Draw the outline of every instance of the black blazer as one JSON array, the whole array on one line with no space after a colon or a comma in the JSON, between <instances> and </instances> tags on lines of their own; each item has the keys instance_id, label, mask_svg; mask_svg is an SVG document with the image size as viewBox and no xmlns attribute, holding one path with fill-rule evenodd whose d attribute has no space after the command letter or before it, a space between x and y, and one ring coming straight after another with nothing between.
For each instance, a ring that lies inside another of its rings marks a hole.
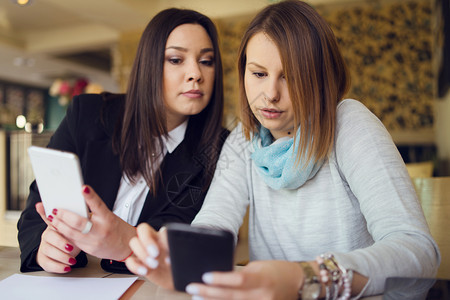
<instances>
[{"instance_id":1,"label":"black blazer","mask_svg":"<svg viewBox=\"0 0 450 300\"><path fill-rule=\"evenodd\" d=\"M118 155L114 154L112 147L112 136L118 119L122 118L124 101L123 95L118 95L105 100L99 95L81 95L75 97L68 109L65 117L49 142L48 147L76 153L79 157L85 183L91 185L105 203L109 209L113 209L122 176L122 172ZM220 151L220 149L196 149L202 130L193 122L189 121L184 139L172 153L167 153L161 164L162 180L159 184L156 197L149 192L137 224L146 222L157 230L167 222L177 222L190 223L201 207L207 190L204 183L204 170L202 162L205 157L204 151ZM18 222L18 237L21 253L21 264L20 271L25 272L42 270L35 260L43 232L47 227L35 210L35 204L41 200L35 181L30 185L30 193L26 206ZM128 272L124 264L108 260L102 260L102 266L106 271L121 272ZM82 252L77 257L76 267L86 266L87 260L86 255ZM229 131L223 130L220 148Z\"/></svg>"}]
</instances>

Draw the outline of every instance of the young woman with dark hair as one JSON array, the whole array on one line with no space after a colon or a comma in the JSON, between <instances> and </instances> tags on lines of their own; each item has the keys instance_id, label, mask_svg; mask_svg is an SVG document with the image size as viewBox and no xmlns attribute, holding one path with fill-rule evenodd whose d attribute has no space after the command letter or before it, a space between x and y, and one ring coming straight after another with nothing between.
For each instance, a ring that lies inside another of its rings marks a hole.
<instances>
[{"instance_id":1,"label":"young woman with dark hair","mask_svg":"<svg viewBox=\"0 0 450 300\"><path fill-rule=\"evenodd\" d=\"M229 162L227 168L216 173L202 208L191 225L228 229L236 235L249 206L249 246L250 264L234 272L213 272L204 274L202 283L190 283L185 290L197 299L346 299L383 293L386 277L434 277L440 262L439 250L430 233L414 188L405 166L389 134L380 121L359 101L344 98L350 83L346 67L331 29L312 7L302 1L286 0L269 6L261 11L250 24L242 40L238 63L241 95L242 123L230 135L224 145L219 160L225 159ZM172 287L170 270L165 258L168 254L164 231L157 232L143 224L137 227L138 236L131 239L130 244L135 254L126 262L129 269L167 288ZM153 260L159 263L149 264L144 263Z\"/></svg>"},{"instance_id":2,"label":"young woman with dark hair","mask_svg":"<svg viewBox=\"0 0 450 300\"><path fill-rule=\"evenodd\" d=\"M48 147L76 153L80 159L85 185L82 191L91 213L90 219L86 219L62 209L57 209L47 218L44 212L36 182L32 183L27 204L18 223L22 272L41 270L57 273L68 273L72 268L87 265L86 253L102 258L102 267L108 271L127 272L123 260L130 255L129 240L137 234L134 226L145 222L157 230L165 223L171 221L190 223L202 205L205 194L212 179L219 153L228 132L222 128L223 95L222 68L216 28L209 18L195 11L179 9L167 9L156 15L149 23L141 37L126 94L81 95L74 98L64 119L50 141Z\"/></svg>"}]
</instances>

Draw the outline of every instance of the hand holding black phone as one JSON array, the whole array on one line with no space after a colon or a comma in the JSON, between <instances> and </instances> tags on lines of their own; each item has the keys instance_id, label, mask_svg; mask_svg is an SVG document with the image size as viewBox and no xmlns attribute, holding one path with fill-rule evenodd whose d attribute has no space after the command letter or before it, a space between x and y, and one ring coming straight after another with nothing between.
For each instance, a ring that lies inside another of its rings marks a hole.
<instances>
[{"instance_id":1,"label":"hand holding black phone","mask_svg":"<svg viewBox=\"0 0 450 300\"><path fill-rule=\"evenodd\" d=\"M202 282L202 275L207 272L216 271L232 271L233 267L234 239L232 233L228 231L191 226L187 224L175 223L166 224L168 240L171 264L172 275L175 289L181 291L185 291L185 286L192 282Z\"/></svg>"}]
</instances>

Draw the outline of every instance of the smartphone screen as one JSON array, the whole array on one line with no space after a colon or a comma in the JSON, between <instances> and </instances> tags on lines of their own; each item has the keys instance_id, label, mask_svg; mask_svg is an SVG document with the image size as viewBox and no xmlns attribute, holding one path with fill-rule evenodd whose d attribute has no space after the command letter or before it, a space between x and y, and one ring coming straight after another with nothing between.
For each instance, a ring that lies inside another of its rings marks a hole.
<instances>
[{"instance_id":1,"label":"smartphone screen","mask_svg":"<svg viewBox=\"0 0 450 300\"><path fill-rule=\"evenodd\" d=\"M173 223L166 225L167 231L172 273L175 289L181 291L185 291L185 286L192 282L202 282L202 275L207 272L216 271L233 271L234 241L233 234L229 231L206 228L191 226L189 224Z\"/></svg>"}]
</instances>

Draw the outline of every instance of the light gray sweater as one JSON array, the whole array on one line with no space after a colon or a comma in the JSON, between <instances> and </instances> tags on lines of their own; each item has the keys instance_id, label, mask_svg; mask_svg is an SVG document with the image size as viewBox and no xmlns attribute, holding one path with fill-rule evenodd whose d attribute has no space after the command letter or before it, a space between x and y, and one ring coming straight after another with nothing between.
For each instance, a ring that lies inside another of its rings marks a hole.
<instances>
[{"instance_id":1,"label":"light gray sweater","mask_svg":"<svg viewBox=\"0 0 450 300\"><path fill-rule=\"evenodd\" d=\"M362 295L375 295L383 292L385 279L392 276L415 277L434 277L440 262L439 250L430 233L414 188L403 161L385 127L365 106L356 100L347 99L340 102L337 108L336 138L333 151L316 175L297 190L273 190L264 183L250 157L253 150L251 142L245 140L240 125L230 134L222 150L214 178L201 209L192 224L227 229L237 234L248 205L250 213L249 220L249 252L251 260L270 260L309 261L323 253L333 253L340 264L370 278Z\"/></svg>"}]
</instances>

